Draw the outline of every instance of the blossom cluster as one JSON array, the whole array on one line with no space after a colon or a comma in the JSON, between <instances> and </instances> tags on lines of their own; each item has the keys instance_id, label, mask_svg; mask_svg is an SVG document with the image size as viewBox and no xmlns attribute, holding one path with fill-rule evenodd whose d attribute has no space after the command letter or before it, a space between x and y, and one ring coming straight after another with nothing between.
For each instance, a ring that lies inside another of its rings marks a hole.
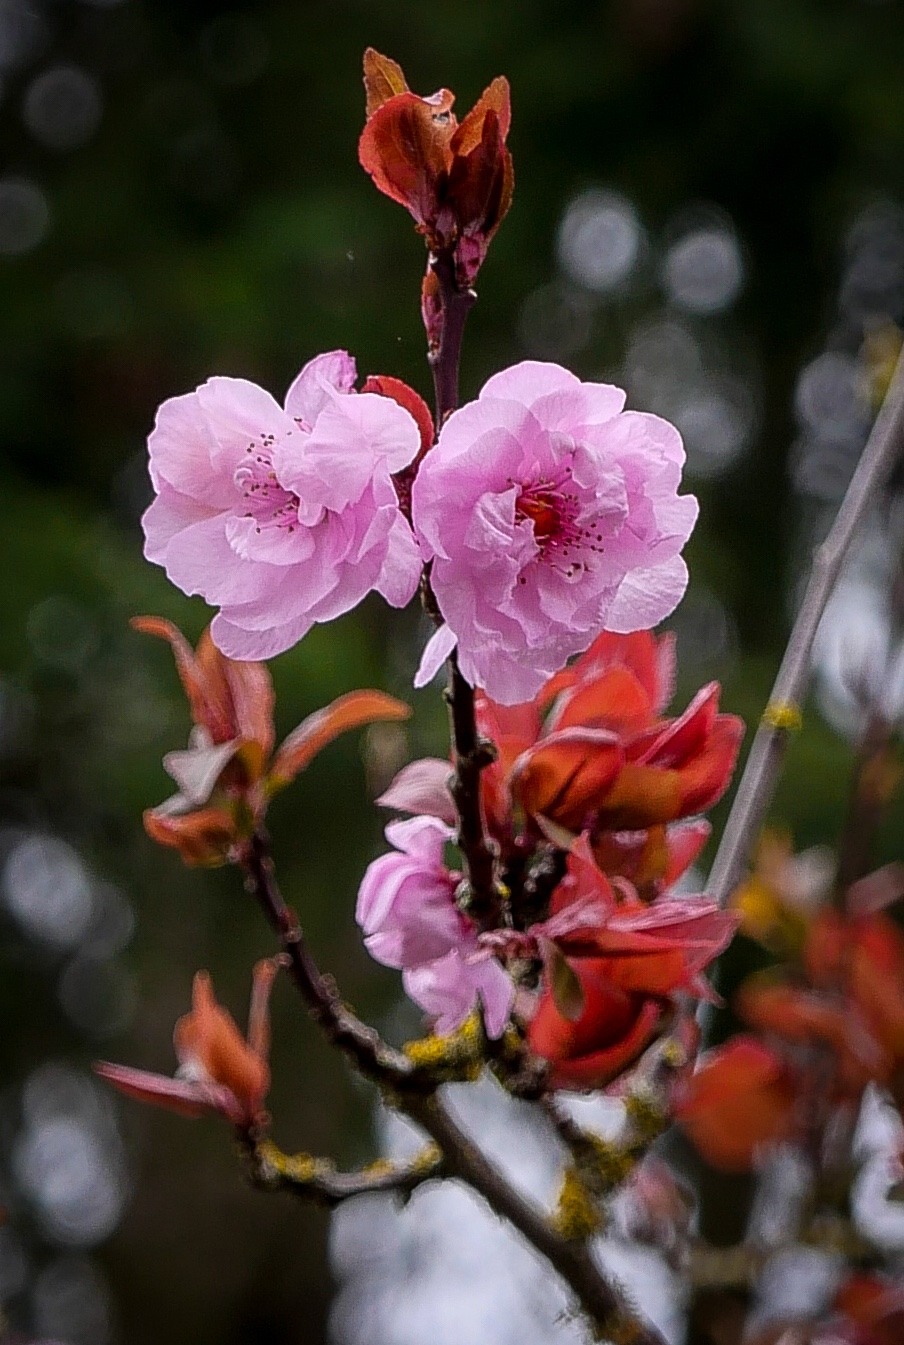
<instances>
[{"instance_id":1,"label":"blossom cluster","mask_svg":"<svg viewBox=\"0 0 904 1345\"><path fill-rule=\"evenodd\" d=\"M373 589L398 608L410 602L427 566L442 624L428 646L417 681L427 681L456 646L463 675L503 704L522 703L604 628L624 632L652 627L673 610L687 586L687 569L680 554L697 518L696 500L678 492L685 453L675 427L653 415L624 411L624 393L611 385L584 383L560 366L527 361L490 378L477 400L448 416L434 445L430 414L418 395L395 379L373 378L356 393L356 363L347 353L338 350L316 357L300 371L282 405L247 379L218 378L161 405L149 444L151 477L157 496L143 518L147 558L162 565L175 585L221 608L210 629L215 644L231 659L260 660L289 648L312 628L352 609Z\"/></svg>"},{"instance_id":2,"label":"blossom cluster","mask_svg":"<svg viewBox=\"0 0 904 1345\"><path fill-rule=\"evenodd\" d=\"M552 1086L597 1088L619 1075L657 1035L679 996L709 994L699 973L724 949L737 922L705 896L674 896L671 890L709 837L708 825L696 815L713 805L729 783L743 729L739 719L718 713L718 685L705 687L682 717L660 718L673 681L674 643L646 632L623 636L603 632L576 664L550 681L533 701L510 708L479 697L478 721L498 752L481 777L483 813L498 854L506 897L492 921L472 919L456 902L460 875L445 866L442 849L453 838L454 805L447 787L452 765L437 758L413 762L402 770L379 801L385 806L414 814L410 822L389 824L386 837L397 849L371 864L359 893L357 914L369 951L380 961L402 970L406 990L445 1033L459 1026L478 1005L490 1036L500 1035L511 1007L526 1024L530 1049L550 1063ZM548 859L552 839L567 856L563 871L544 899L537 903L536 870Z\"/></svg>"},{"instance_id":3,"label":"blossom cluster","mask_svg":"<svg viewBox=\"0 0 904 1345\"><path fill-rule=\"evenodd\" d=\"M474 399L458 405L458 357L473 284L513 197L508 81L496 78L459 122L450 90L417 96L396 63L370 49L363 60L367 106L358 159L380 192L409 212L428 249L421 305L436 393L436 421L416 390L386 373L363 379L346 350L327 351L306 362L281 403L248 379L216 377L160 406L148 447L154 499L144 516L145 552L179 588L219 609L195 648L165 619L138 617L135 628L169 642L192 717L188 746L163 758L178 792L144 814L147 834L191 865L237 864L279 941L280 953L255 966L247 1036L218 1002L206 971L195 976L191 1009L174 1028L175 1078L103 1062L97 1071L125 1094L193 1116L214 1114L231 1123L259 1184L319 1192L330 1204L365 1190L411 1191L443 1166L508 1212L463 1149L437 1090L450 1079L475 1079L486 1065L515 1097L607 1089L624 1095L625 1126L617 1144L579 1127L563 1099L544 1098L569 1157L554 1215L537 1241L573 1289L594 1263L588 1248L616 1186L628 1194L630 1236L687 1255L692 1198L664 1161L645 1152L667 1123L676 1120L711 1166L744 1173L783 1144L813 1163L813 1218L799 1238L822 1237L836 1184L850 1195L856 1121L877 1089L904 1118L904 936L887 911L904 896L904 871L894 866L857 881L836 876L822 854L794 856L786 840L769 836L728 909L696 888L693 866L711 835L706 815L729 788L744 732L742 720L721 711L719 683L704 685L677 716L668 714L676 683L676 639L654 629L677 608L689 580L683 553L697 519L697 500L680 492L685 449L673 424L627 405L624 391L548 363L525 360L490 376ZM397 815L384 829L389 848L366 867L354 910L368 953L393 971L426 1020L427 1038L396 1049L360 1020L316 961L277 884L266 820L269 804L339 733L409 716L408 706L376 689L348 693L308 717L277 747L269 660L376 593L399 609L419 595L432 629L413 680L421 688L450 663L451 753L409 761L376 800ZM403 1170L377 1164L358 1174L337 1173L331 1161L281 1155L269 1141L269 991L284 966L329 1040L439 1145ZM798 1338L816 1345L890 1345L903 1331L901 1291L871 1268L840 1281L824 1322ZM698 1001L719 1001L705 975L740 927L779 961L744 981L733 1005L746 1030L699 1059ZM864 755L850 830L881 811L900 778L882 713L876 715L877 750ZM771 706L762 731L788 734L800 711L784 700ZM625 1316L618 1339L652 1339ZM750 1345L779 1340L751 1325Z\"/></svg>"}]
</instances>

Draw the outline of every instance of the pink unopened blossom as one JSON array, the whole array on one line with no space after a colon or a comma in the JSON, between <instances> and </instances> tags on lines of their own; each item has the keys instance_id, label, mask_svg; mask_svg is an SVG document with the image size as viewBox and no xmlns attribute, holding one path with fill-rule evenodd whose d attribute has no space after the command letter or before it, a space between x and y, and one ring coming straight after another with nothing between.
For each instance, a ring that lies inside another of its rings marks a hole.
<instances>
[{"instance_id":1,"label":"pink unopened blossom","mask_svg":"<svg viewBox=\"0 0 904 1345\"><path fill-rule=\"evenodd\" d=\"M678 430L655 415L623 410L625 394L614 386L583 382L556 364L526 361L491 377L477 399L448 418L436 445L422 462L412 493L413 520L425 560L432 561L431 584L445 624L428 644L416 684L425 683L456 644L462 674L503 705L529 701L570 656L584 650L603 628L622 633L652 627L672 612L685 591L688 572L680 553L695 524L698 502L691 496L677 494L685 454Z\"/></svg>"},{"instance_id":2,"label":"pink unopened blossom","mask_svg":"<svg viewBox=\"0 0 904 1345\"><path fill-rule=\"evenodd\" d=\"M388 825L385 836L396 849L372 862L363 877L355 915L365 934L365 944L374 958L385 965L402 969L405 992L435 1020L435 1029L444 1035L457 1029L480 1000L488 1033L498 1038L506 1024L514 995L513 983L498 961L478 944L475 928L456 906L455 893L461 875L446 868L444 850L454 834L453 829L434 817L416 817Z\"/></svg>"},{"instance_id":3,"label":"pink unopened blossom","mask_svg":"<svg viewBox=\"0 0 904 1345\"><path fill-rule=\"evenodd\" d=\"M405 606L417 587L421 565L413 534L401 511L391 476L414 460L420 446L419 430L411 415L391 399L370 393L354 394L355 362L346 352L334 351L310 360L289 389L283 410L265 390L244 379L214 377L191 393L162 403L149 442L151 480L158 495L143 517L147 558L162 565L176 586L221 608L212 625L213 640L228 657L250 660L269 658L299 641L313 625L349 611L374 587L394 606Z\"/></svg>"}]
</instances>

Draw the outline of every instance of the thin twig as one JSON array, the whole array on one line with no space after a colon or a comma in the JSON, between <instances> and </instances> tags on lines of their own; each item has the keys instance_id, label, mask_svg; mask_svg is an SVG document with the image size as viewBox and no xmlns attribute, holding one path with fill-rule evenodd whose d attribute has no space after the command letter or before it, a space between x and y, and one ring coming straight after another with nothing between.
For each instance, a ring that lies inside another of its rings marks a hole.
<instances>
[{"instance_id":1,"label":"thin twig","mask_svg":"<svg viewBox=\"0 0 904 1345\"><path fill-rule=\"evenodd\" d=\"M260 830L253 835L243 862L247 887L262 908L289 961L289 971L313 1016L331 1042L347 1055L361 1074L379 1084L394 1088L418 1086L419 1072L407 1057L387 1044L372 1027L362 1022L344 1002L334 982L320 971L310 952L295 914L285 902L276 880L267 837Z\"/></svg>"},{"instance_id":2,"label":"thin twig","mask_svg":"<svg viewBox=\"0 0 904 1345\"><path fill-rule=\"evenodd\" d=\"M887 481L904 448L904 354L902 350L886 396L830 532L815 553L808 583L764 716L758 728L710 874L709 894L723 905L736 886L773 794L785 753L809 680L812 647L821 619L844 560L870 505Z\"/></svg>"},{"instance_id":3,"label":"thin twig","mask_svg":"<svg viewBox=\"0 0 904 1345\"><path fill-rule=\"evenodd\" d=\"M286 1155L270 1141L260 1141L249 1135L242 1135L239 1142L247 1161L252 1182L262 1189L270 1191L287 1191L305 1200L332 1208L358 1195L379 1193L408 1196L421 1185L438 1177L443 1170L443 1155L434 1145L429 1145L411 1161L401 1166L381 1161L355 1172L337 1170L331 1161L306 1154Z\"/></svg>"}]
</instances>

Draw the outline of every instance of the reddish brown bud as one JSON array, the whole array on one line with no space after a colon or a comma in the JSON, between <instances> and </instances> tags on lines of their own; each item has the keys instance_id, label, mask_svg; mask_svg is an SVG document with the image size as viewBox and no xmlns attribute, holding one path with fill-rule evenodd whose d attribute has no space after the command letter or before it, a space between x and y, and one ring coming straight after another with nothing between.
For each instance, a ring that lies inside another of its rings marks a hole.
<instances>
[{"instance_id":1,"label":"reddish brown bud","mask_svg":"<svg viewBox=\"0 0 904 1345\"><path fill-rule=\"evenodd\" d=\"M448 252L454 259L458 283L466 288L475 278L491 240L510 206L513 188L512 162L505 144L511 120L509 84L503 76L495 79L459 125L452 109L454 95L444 88L426 99L410 92L399 65L369 48L364 57L367 121L359 143L359 160L380 191L408 209L433 252Z\"/></svg>"}]
</instances>

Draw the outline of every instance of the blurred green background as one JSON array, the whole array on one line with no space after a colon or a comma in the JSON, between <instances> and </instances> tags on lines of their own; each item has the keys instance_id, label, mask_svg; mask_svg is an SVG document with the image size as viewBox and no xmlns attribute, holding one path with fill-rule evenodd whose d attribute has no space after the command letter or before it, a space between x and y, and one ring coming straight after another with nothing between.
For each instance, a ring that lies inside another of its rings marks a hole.
<instances>
[{"instance_id":1,"label":"blurred green background","mask_svg":"<svg viewBox=\"0 0 904 1345\"><path fill-rule=\"evenodd\" d=\"M694 583L677 617L683 698L712 675L724 680L727 707L756 718L780 650L803 557L842 492L868 428L863 342L904 313L904 14L900 0L451 0L434 6L391 0L229 4L214 0L0 0L0 919L2 926L0 1070L0 1299L14 1328L77 1345L321 1341L330 1293L321 1213L245 1189L225 1128L112 1102L89 1082L86 1065L98 1055L170 1071L172 1024L187 1005L193 970L206 965L234 1013L244 1014L252 962L271 944L233 873L190 873L143 838L140 811L167 793L161 753L182 744L189 724L167 650L128 631L131 613L160 612L197 636L208 615L142 561L139 516L149 497L143 446L158 403L218 372L249 376L280 394L311 354L344 345L365 372L395 373L429 395L417 301L424 251L403 211L377 194L355 160L364 111L359 58L370 43L399 59L416 91L452 86L463 112L496 73L512 81L516 199L482 274L462 365L467 396L497 367L531 354L628 387L631 404L671 415L684 432L703 515L689 554ZM275 807L271 819L284 885L349 996L397 1032L408 1030L394 975L370 964L355 938L352 905L362 868L381 846L373 793L410 753L443 751L440 698L419 692L413 728L337 742ZM423 633L417 613L393 614L374 601L275 662L281 730L346 689L373 684L405 696ZM325 1053L283 986L276 991L273 1106L280 1142L354 1160L367 1154L368 1100ZM815 714L794 755L776 810L804 843L832 838L842 808L849 746Z\"/></svg>"}]
</instances>

